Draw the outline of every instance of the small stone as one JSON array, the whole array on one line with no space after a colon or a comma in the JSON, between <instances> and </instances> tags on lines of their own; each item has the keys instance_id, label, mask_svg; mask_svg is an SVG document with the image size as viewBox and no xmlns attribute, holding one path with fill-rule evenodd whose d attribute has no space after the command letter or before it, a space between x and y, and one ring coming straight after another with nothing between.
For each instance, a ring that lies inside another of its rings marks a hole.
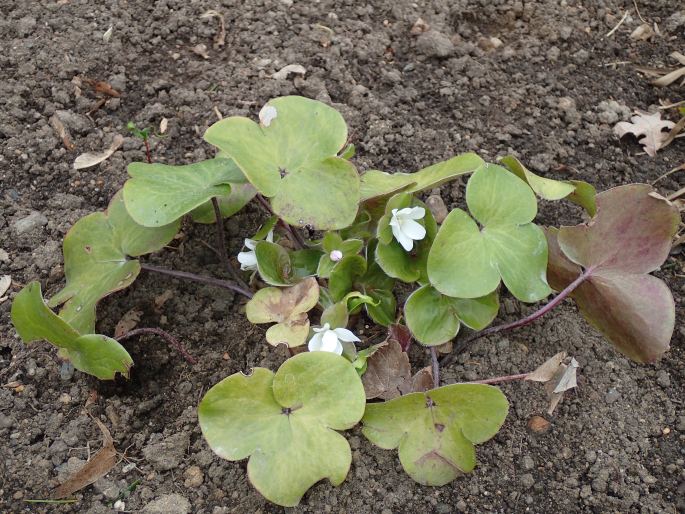
<instances>
[{"instance_id":1,"label":"small stone","mask_svg":"<svg viewBox=\"0 0 685 514\"><path fill-rule=\"evenodd\" d=\"M435 507L435 512L439 514L448 514L452 512L452 508L448 505L444 503L438 503Z\"/></svg>"},{"instance_id":2,"label":"small stone","mask_svg":"<svg viewBox=\"0 0 685 514\"><path fill-rule=\"evenodd\" d=\"M17 234L23 234L31 231L38 227L47 225L48 221L47 217L40 212L36 211L32 211L29 215L14 222L13 228Z\"/></svg>"},{"instance_id":3,"label":"small stone","mask_svg":"<svg viewBox=\"0 0 685 514\"><path fill-rule=\"evenodd\" d=\"M189 443L189 434L182 432L171 436L158 443L150 444L143 448L143 454L146 460L158 471L166 471L178 467L182 460Z\"/></svg>"},{"instance_id":4,"label":"small stone","mask_svg":"<svg viewBox=\"0 0 685 514\"><path fill-rule=\"evenodd\" d=\"M185 481L184 483L187 488L194 488L198 487L203 483L204 477L203 473L199 467L194 465L186 469L184 473Z\"/></svg>"},{"instance_id":5,"label":"small stone","mask_svg":"<svg viewBox=\"0 0 685 514\"><path fill-rule=\"evenodd\" d=\"M605 397L605 401L607 404L611 404L617 401L620 397L620 393L614 388L610 388L608 392L606 393Z\"/></svg>"},{"instance_id":6,"label":"small stone","mask_svg":"<svg viewBox=\"0 0 685 514\"><path fill-rule=\"evenodd\" d=\"M12 417L4 414L5 413L0 412L0 429L3 428L9 428L13 426L16 420Z\"/></svg>"},{"instance_id":7,"label":"small stone","mask_svg":"<svg viewBox=\"0 0 685 514\"><path fill-rule=\"evenodd\" d=\"M93 486L97 492L104 495L108 499L114 499L118 497L120 491L118 486L113 482L103 477L97 480L93 484Z\"/></svg>"},{"instance_id":8,"label":"small stone","mask_svg":"<svg viewBox=\"0 0 685 514\"><path fill-rule=\"evenodd\" d=\"M416 47L419 52L429 57L437 57L442 58L447 57L453 54L455 49L454 45L450 39L446 35L434 30L430 30L417 36Z\"/></svg>"},{"instance_id":9,"label":"small stone","mask_svg":"<svg viewBox=\"0 0 685 514\"><path fill-rule=\"evenodd\" d=\"M532 470L535 466L534 460L529 456L528 457L527 455L523 457L522 462L523 468L526 470Z\"/></svg>"},{"instance_id":10,"label":"small stone","mask_svg":"<svg viewBox=\"0 0 685 514\"><path fill-rule=\"evenodd\" d=\"M521 483L523 487L527 489L532 487L535 484L535 480L532 474L528 473L521 476Z\"/></svg>"},{"instance_id":11,"label":"small stone","mask_svg":"<svg viewBox=\"0 0 685 514\"><path fill-rule=\"evenodd\" d=\"M585 499L591 496L592 494L592 489L590 485L582 485L580 494L581 498Z\"/></svg>"},{"instance_id":12,"label":"small stone","mask_svg":"<svg viewBox=\"0 0 685 514\"><path fill-rule=\"evenodd\" d=\"M536 415L531 417L528 421L527 425L529 430L534 433L538 434L542 434L548 431L550 427L550 422L541 416Z\"/></svg>"},{"instance_id":13,"label":"small stone","mask_svg":"<svg viewBox=\"0 0 685 514\"><path fill-rule=\"evenodd\" d=\"M459 500L456 505L457 510L460 512L466 512L468 507L465 501L463 500Z\"/></svg>"},{"instance_id":14,"label":"small stone","mask_svg":"<svg viewBox=\"0 0 685 514\"><path fill-rule=\"evenodd\" d=\"M175 493L173 494L167 494L159 497L146 505L145 506L142 511L143 514L189 514L191 507L189 500L181 495Z\"/></svg>"},{"instance_id":15,"label":"small stone","mask_svg":"<svg viewBox=\"0 0 685 514\"><path fill-rule=\"evenodd\" d=\"M657 374L656 376L656 380L657 384L664 388L669 387L670 387L670 376L668 372L664 370L660 370Z\"/></svg>"}]
</instances>

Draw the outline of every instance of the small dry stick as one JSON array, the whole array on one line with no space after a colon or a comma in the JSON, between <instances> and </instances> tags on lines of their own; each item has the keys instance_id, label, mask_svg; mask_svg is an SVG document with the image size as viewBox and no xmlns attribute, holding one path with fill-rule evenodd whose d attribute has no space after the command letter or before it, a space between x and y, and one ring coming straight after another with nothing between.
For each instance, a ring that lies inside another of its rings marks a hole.
<instances>
[{"instance_id":1,"label":"small dry stick","mask_svg":"<svg viewBox=\"0 0 685 514\"><path fill-rule=\"evenodd\" d=\"M167 269L144 263L141 263L141 269L152 272L163 274L177 278L189 280L210 285L221 288L227 289L241 294L249 298L253 298L253 293L248 289L242 287L231 282L211 277L208 277L192 273Z\"/></svg>"},{"instance_id":2,"label":"small dry stick","mask_svg":"<svg viewBox=\"0 0 685 514\"><path fill-rule=\"evenodd\" d=\"M611 37L622 24L623 24L627 17L629 13L629 11L625 11L624 15L623 16L614 28L613 28L604 36L607 37Z\"/></svg>"},{"instance_id":3,"label":"small dry stick","mask_svg":"<svg viewBox=\"0 0 685 514\"><path fill-rule=\"evenodd\" d=\"M121 342L136 336L150 334L159 336L167 342L169 346L176 350L179 354L183 356L185 360L191 364L195 364L198 362L187 351L180 341L179 341L173 336L167 332L159 328L137 328L119 337L117 341Z\"/></svg>"}]
</instances>

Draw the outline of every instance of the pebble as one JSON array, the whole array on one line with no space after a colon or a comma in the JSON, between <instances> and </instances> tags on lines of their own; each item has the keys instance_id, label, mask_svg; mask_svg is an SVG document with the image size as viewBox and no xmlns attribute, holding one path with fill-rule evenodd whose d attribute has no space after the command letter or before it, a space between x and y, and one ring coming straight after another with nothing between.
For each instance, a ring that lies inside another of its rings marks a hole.
<instances>
[{"instance_id":1,"label":"pebble","mask_svg":"<svg viewBox=\"0 0 685 514\"><path fill-rule=\"evenodd\" d=\"M184 483L187 488L194 488L198 487L203 483L204 477L203 473L199 467L195 465L188 467L184 473L185 481Z\"/></svg>"},{"instance_id":2,"label":"pebble","mask_svg":"<svg viewBox=\"0 0 685 514\"><path fill-rule=\"evenodd\" d=\"M664 388L669 387L670 387L671 383L670 382L670 376L668 372L664 370L660 370L657 374L656 376L656 380L657 384Z\"/></svg>"},{"instance_id":3,"label":"pebble","mask_svg":"<svg viewBox=\"0 0 685 514\"><path fill-rule=\"evenodd\" d=\"M607 404L611 404L617 401L620 397L620 393L614 388L610 388L608 392L606 393L605 397L605 401Z\"/></svg>"},{"instance_id":4,"label":"pebble","mask_svg":"<svg viewBox=\"0 0 685 514\"><path fill-rule=\"evenodd\" d=\"M452 42L449 37L435 30L430 30L418 36L416 42L416 47L419 52L429 57L438 57L442 58L447 57L453 54L455 50L454 44Z\"/></svg>"},{"instance_id":5,"label":"pebble","mask_svg":"<svg viewBox=\"0 0 685 514\"><path fill-rule=\"evenodd\" d=\"M189 500L178 493L163 495L145 505L142 511L143 514L190 514L191 506Z\"/></svg>"},{"instance_id":6,"label":"pebble","mask_svg":"<svg viewBox=\"0 0 685 514\"><path fill-rule=\"evenodd\" d=\"M171 436L160 442L147 445L143 450L143 454L146 460L158 471L166 471L178 467L182 460L189 443L189 434L182 432Z\"/></svg>"},{"instance_id":7,"label":"pebble","mask_svg":"<svg viewBox=\"0 0 685 514\"><path fill-rule=\"evenodd\" d=\"M47 225L48 221L47 217L40 212L36 211L32 211L29 215L14 222L13 227L16 233L20 235L31 231L38 227Z\"/></svg>"},{"instance_id":8,"label":"pebble","mask_svg":"<svg viewBox=\"0 0 685 514\"><path fill-rule=\"evenodd\" d=\"M527 455L523 457L522 462L523 468L526 470L532 470L535 466L534 460L529 456Z\"/></svg>"},{"instance_id":9,"label":"pebble","mask_svg":"<svg viewBox=\"0 0 685 514\"><path fill-rule=\"evenodd\" d=\"M0 428L9 428L13 426L15 422L15 419L10 416L6 415L5 414L0 412Z\"/></svg>"},{"instance_id":10,"label":"pebble","mask_svg":"<svg viewBox=\"0 0 685 514\"><path fill-rule=\"evenodd\" d=\"M528 473L521 476L521 483L526 489L530 488L535 484L535 480L532 474Z\"/></svg>"}]
</instances>

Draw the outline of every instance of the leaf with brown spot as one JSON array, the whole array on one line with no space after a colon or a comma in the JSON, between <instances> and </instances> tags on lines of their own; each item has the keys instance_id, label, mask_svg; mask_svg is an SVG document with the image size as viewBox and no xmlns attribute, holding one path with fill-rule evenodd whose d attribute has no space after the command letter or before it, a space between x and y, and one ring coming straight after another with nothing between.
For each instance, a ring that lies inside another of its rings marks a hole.
<instances>
[{"instance_id":1,"label":"leaf with brown spot","mask_svg":"<svg viewBox=\"0 0 685 514\"><path fill-rule=\"evenodd\" d=\"M412 377L408 354L402 351L402 347L397 341L389 339L385 344L369 357L366 371L362 377L367 399L380 398L386 400L414 392L421 392L431 388L433 384L430 367L422 369Z\"/></svg>"},{"instance_id":2,"label":"leaf with brown spot","mask_svg":"<svg viewBox=\"0 0 685 514\"><path fill-rule=\"evenodd\" d=\"M266 335L267 342L273 345L286 344L289 348L304 344L308 335L310 323L306 313L317 304L319 297L319 287L315 277L310 277L293 286L285 288L269 287L259 290L246 306L246 317L253 323L277 323L267 330Z\"/></svg>"},{"instance_id":3,"label":"leaf with brown spot","mask_svg":"<svg viewBox=\"0 0 685 514\"><path fill-rule=\"evenodd\" d=\"M598 214L587 223L575 226L547 229L549 260L547 274L550 285L560 292L581 274L583 267L588 278L571 293L584 317L594 326L623 354L638 362L652 362L668 349L675 323L675 306L672 294L666 284L649 273L659 268L667 258L680 221L678 210L673 204L656 194L651 186L644 184L632 184L614 188L597 195Z\"/></svg>"},{"instance_id":4,"label":"leaf with brown spot","mask_svg":"<svg viewBox=\"0 0 685 514\"><path fill-rule=\"evenodd\" d=\"M87 463L55 489L52 494L52 499L60 499L71 495L96 481L107 474L118 462L117 453L110 433L106 426L96 418L92 417L93 421L96 423L100 430L102 435L103 446Z\"/></svg>"},{"instance_id":5,"label":"leaf with brown spot","mask_svg":"<svg viewBox=\"0 0 685 514\"><path fill-rule=\"evenodd\" d=\"M115 327L114 334L114 339L117 339L127 333L133 330L137 326L140 321L143 311L137 308L133 308L125 313Z\"/></svg>"}]
</instances>

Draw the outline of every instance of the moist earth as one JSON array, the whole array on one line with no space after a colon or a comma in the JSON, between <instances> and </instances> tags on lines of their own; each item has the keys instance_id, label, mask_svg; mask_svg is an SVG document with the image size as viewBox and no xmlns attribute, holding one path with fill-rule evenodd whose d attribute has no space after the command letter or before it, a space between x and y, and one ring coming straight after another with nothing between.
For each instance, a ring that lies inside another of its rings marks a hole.
<instances>
[{"instance_id":1,"label":"moist earth","mask_svg":"<svg viewBox=\"0 0 685 514\"><path fill-rule=\"evenodd\" d=\"M349 124L359 170L413 171L461 152L476 151L489 160L514 152L533 170L553 178L587 180L602 189L630 182L650 182L685 161L685 144L679 139L651 159L631 137L618 142L611 128L637 108L648 110L684 99L678 84L658 90L632 66L674 66L669 53L683 50L685 12L678 3L658 0L549 0L355 1L351 0L93 1L69 0L31 2L0 0L0 69L0 271L13 279L9 301L0 302L0 512L113 512L112 503L122 496L126 511L178 513L282 512L248 485L245 462L226 462L213 454L201 436L195 407L207 389L227 375L259 365L275 369L286 356L264 343L264 328L251 325L244 317L244 301L230 292L143 273L132 287L103 301L98 308L98 332L110 335L125 312L136 307L144 312L139 326L162 327L179 337L198 362L192 366L157 339L145 337L125 343L135 362L130 381L101 382L63 368L49 344L22 345L10 323L10 301L23 284L39 278L48 297L64 284L61 241L71 225L87 213L102 209L126 179L126 164L146 158L142 142L125 132L128 120L157 131L162 118L168 119L167 133L151 138L154 161L180 165L211 157L215 151L200 139L205 129L221 116L254 116L269 98L293 94L319 99L340 109ZM683 273L681 255L674 252L658 275L669 283L676 299L677 319L671 351L655 365L636 365L616 352L567 304L537 323L514 332L482 339L442 374L446 383L528 371L563 349L580 362L579 388L564 397L544 434L528 431L527 420L546 411L546 398L538 384L516 382L501 386L512 406L501 433L477 449L477 470L441 488L423 487L403 473L396 453L371 446L357 429L346 433L354 455L348 479L337 489L324 480L311 489L292 512L402 513L407 512L531 512L674 513L685 509ZM110 430L123 460L104 478L75 494L72 504L31 504L25 500L48 498L51 487L85 462L101 443L97 427L84 410L85 401ZM216 256L203 242L213 245L213 227L185 224L180 239L148 260L156 264L199 273L223 275ZM227 222L229 250L234 256L263 219L257 208L249 206ZM99 166L75 171L71 165L79 153L106 149L116 134L127 135L121 148ZM578 224L581 212L565 203L540 203L540 224ZM634 8L661 33L649 41L633 41L628 35L642 23ZM463 204L463 184L456 182L437 189L450 208ZM500 320L513 320L533 310L504 297ZM117 99L95 94L83 77L106 82L121 94ZM657 183L665 196L683 187L682 175L674 174ZM271 75L287 64L302 64L307 73L278 80ZM212 8L225 17L225 44L214 46L220 25L217 17L201 17ZM68 150L50 120L55 115L68 131L74 148ZM427 352L415 347L410 355L416 370L429 362ZM377 332L361 317L355 329L361 338ZM418 36L410 32L419 17L431 28ZM622 26L607 36L628 11Z\"/></svg>"}]
</instances>

